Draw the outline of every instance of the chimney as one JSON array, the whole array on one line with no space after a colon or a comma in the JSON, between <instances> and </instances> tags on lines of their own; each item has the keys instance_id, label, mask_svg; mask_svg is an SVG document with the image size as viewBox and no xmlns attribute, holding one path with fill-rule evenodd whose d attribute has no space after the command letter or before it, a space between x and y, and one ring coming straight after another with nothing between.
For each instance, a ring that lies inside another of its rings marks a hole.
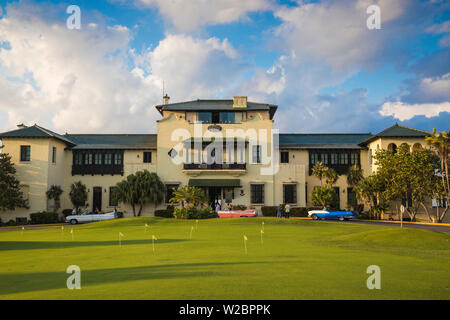
<instances>
[{"instance_id":1,"label":"chimney","mask_svg":"<svg viewBox=\"0 0 450 320\"><path fill-rule=\"evenodd\" d=\"M247 108L247 96L234 96L233 99L233 108Z\"/></svg>"},{"instance_id":2,"label":"chimney","mask_svg":"<svg viewBox=\"0 0 450 320\"><path fill-rule=\"evenodd\" d=\"M16 126L20 129L23 129L28 127L22 123L23 124L19 124Z\"/></svg>"},{"instance_id":3,"label":"chimney","mask_svg":"<svg viewBox=\"0 0 450 320\"><path fill-rule=\"evenodd\" d=\"M168 105L169 103L170 98L166 93L164 97L163 96L164 101L164 105Z\"/></svg>"}]
</instances>

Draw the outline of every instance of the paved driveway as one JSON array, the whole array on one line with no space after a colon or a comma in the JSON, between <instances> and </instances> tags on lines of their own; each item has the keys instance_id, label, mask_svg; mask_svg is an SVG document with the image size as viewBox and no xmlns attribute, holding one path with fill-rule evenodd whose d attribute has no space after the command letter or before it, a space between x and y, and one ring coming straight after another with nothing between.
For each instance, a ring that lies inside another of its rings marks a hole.
<instances>
[{"instance_id":1,"label":"paved driveway","mask_svg":"<svg viewBox=\"0 0 450 320\"><path fill-rule=\"evenodd\" d=\"M403 223L403 227L406 228L412 228L429 230L434 231L450 233L450 226L448 225L425 224L410 223ZM355 220L351 220L344 223L368 224L382 225L396 228L394 227L400 228L400 223L385 222L379 221L367 221Z\"/></svg>"}]
</instances>

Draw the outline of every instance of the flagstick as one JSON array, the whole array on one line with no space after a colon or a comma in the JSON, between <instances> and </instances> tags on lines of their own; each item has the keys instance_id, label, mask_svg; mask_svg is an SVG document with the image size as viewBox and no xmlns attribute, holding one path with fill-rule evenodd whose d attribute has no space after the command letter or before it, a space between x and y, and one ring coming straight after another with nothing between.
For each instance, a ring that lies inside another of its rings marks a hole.
<instances>
[{"instance_id":1,"label":"flagstick","mask_svg":"<svg viewBox=\"0 0 450 320\"><path fill-rule=\"evenodd\" d=\"M147 233L148 224L145 224L145 233Z\"/></svg>"},{"instance_id":2,"label":"flagstick","mask_svg":"<svg viewBox=\"0 0 450 320\"><path fill-rule=\"evenodd\" d=\"M198 228L198 220L196 220L196 231Z\"/></svg>"},{"instance_id":3,"label":"flagstick","mask_svg":"<svg viewBox=\"0 0 450 320\"><path fill-rule=\"evenodd\" d=\"M121 240L120 231L119 234L119 247L121 247Z\"/></svg>"},{"instance_id":4,"label":"flagstick","mask_svg":"<svg viewBox=\"0 0 450 320\"><path fill-rule=\"evenodd\" d=\"M262 228L261 233L261 243L263 246L263 237L264 231Z\"/></svg>"},{"instance_id":5,"label":"flagstick","mask_svg":"<svg viewBox=\"0 0 450 320\"><path fill-rule=\"evenodd\" d=\"M245 254L247 254L247 248L246 244L247 240L246 236L244 234L244 242Z\"/></svg>"},{"instance_id":6,"label":"flagstick","mask_svg":"<svg viewBox=\"0 0 450 320\"><path fill-rule=\"evenodd\" d=\"M156 238L153 234L152 237L152 243L153 253L155 253L155 242Z\"/></svg>"},{"instance_id":7,"label":"flagstick","mask_svg":"<svg viewBox=\"0 0 450 320\"><path fill-rule=\"evenodd\" d=\"M194 229L194 226L192 226L190 232L190 239L192 239L192 233Z\"/></svg>"}]
</instances>

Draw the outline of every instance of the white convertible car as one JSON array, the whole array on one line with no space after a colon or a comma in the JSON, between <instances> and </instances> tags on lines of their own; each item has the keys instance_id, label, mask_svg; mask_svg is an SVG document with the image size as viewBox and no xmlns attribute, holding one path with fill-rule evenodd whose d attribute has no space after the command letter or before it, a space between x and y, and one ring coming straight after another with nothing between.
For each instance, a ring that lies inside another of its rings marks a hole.
<instances>
[{"instance_id":1,"label":"white convertible car","mask_svg":"<svg viewBox=\"0 0 450 320\"><path fill-rule=\"evenodd\" d=\"M114 212L108 212L110 213L98 214L91 214L71 215L66 217L66 222L70 223L73 225L80 223L96 222L97 221L111 220L116 218Z\"/></svg>"}]
</instances>

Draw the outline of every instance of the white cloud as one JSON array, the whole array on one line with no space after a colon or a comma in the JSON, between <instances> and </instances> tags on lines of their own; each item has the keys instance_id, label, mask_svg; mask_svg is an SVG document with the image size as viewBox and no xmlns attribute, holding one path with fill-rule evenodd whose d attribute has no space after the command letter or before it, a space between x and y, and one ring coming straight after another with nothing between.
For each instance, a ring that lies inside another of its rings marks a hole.
<instances>
[{"instance_id":1,"label":"white cloud","mask_svg":"<svg viewBox=\"0 0 450 320\"><path fill-rule=\"evenodd\" d=\"M383 0L375 1L364 0L354 1L344 0L340 1L325 1L318 3L299 3L298 7L283 7L275 11L275 15L284 22L275 31L277 36L284 40L284 45L289 51L293 50L299 59L326 63L336 71L355 70L360 68L369 67L385 48L387 37L395 31L391 28L389 33L379 30L369 30L366 25L367 15L366 10L369 5L376 4L380 6L382 19L382 29L387 27L389 23L399 18L403 13L407 1L391 1Z\"/></svg>"},{"instance_id":2,"label":"white cloud","mask_svg":"<svg viewBox=\"0 0 450 320\"><path fill-rule=\"evenodd\" d=\"M416 116L424 116L428 118L434 117L438 116L441 112L446 112L450 113L450 102L437 103L413 104L408 104L400 102L387 102L382 105L380 112L381 116L392 116L402 121L409 120Z\"/></svg>"},{"instance_id":3,"label":"white cloud","mask_svg":"<svg viewBox=\"0 0 450 320\"><path fill-rule=\"evenodd\" d=\"M129 28L119 25L108 27L98 25L80 30L68 30L63 20L60 24L47 22L33 7L22 3L7 6L7 15L0 19L0 42L5 41L10 44L10 50L0 48L0 111L8 113L8 123L5 129L11 129L18 123L30 124L34 122L45 124L60 132L155 132L155 120L160 117L153 106L162 102L162 80L166 81L166 87L173 98L182 100L196 96L201 98L215 96L221 92L240 74L239 55L227 40L212 38L203 40L181 35L168 35L153 50L143 54L137 54L128 46L131 39ZM139 64L133 70L129 69L130 60Z\"/></svg>"},{"instance_id":4,"label":"white cloud","mask_svg":"<svg viewBox=\"0 0 450 320\"><path fill-rule=\"evenodd\" d=\"M138 0L138 3L146 7L157 7L162 15L179 31L189 32L194 30L203 25L229 23L241 20L247 18L247 14L251 12L267 10L271 7L269 0L196 0L192 1L180 0Z\"/></svg>"}]
</instances>

